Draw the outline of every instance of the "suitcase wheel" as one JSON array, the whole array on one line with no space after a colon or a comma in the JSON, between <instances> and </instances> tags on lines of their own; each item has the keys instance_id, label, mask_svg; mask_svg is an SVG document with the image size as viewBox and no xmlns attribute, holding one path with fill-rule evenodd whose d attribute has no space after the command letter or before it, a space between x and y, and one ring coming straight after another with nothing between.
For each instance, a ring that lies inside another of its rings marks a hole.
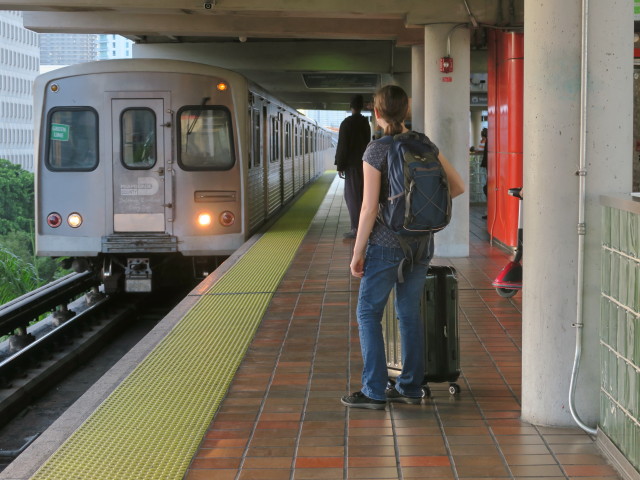
<instances>
[{"instance_id":1,"label":"suitcase wheel","mask_svg":"<svg viewBox=\"0 0 640 480\"><path fill-rule=\"evenodd\" d=\"M456 395L460 393L461 391L461 390L460 386L456 383L450 383L449 389L449 393L452 395Z\"/></svg>"}]
</instances>

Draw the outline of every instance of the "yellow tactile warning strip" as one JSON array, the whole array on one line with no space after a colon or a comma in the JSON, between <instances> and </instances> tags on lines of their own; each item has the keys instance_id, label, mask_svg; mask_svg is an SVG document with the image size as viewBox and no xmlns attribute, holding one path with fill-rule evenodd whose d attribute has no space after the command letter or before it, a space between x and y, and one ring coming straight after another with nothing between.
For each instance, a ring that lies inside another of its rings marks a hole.
<instances>
[{"instance_id":1,"label":"yellow tactile warning strip","mask_svg":"<svg viewBox=\"0 0 640 480\"><path fill-rule=\"evenodd\" d=\"M207 292L174 329L37 472L32 478L42 480L110 480L165 480L182 478L250 343L274 292L297 250L335 174L327 173L316 181L279 221Z\"/></svg>"}]
</instances>

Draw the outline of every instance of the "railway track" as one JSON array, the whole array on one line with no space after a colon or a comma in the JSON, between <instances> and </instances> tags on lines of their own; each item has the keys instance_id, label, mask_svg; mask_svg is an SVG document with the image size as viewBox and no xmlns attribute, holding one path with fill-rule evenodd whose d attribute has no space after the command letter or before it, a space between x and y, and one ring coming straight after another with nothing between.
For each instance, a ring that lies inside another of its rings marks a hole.
<instances>
[{"instance_id":1,"label":"railway track","mask_svg":"<svg viewBox=\"0 0 640 480\"><path fill-rule=\"evenodd\" d=\"M89 273L70 275L0 307L0 333L18 333L0 345L0 429L7 424L12 436L24 439L8 448L0 432L0 464L7 463L37 437L39 429L17 426L32 408L30 406L49 391L56 387L69 375L88 363L109 342L116 343L124 330L144 317L145 328L149 329L169 312L188 291L189 285L149 295L131 294L104 295L99 293L97 279ZM51 315L34 326L26 327L30 321L52 311ZM75 396L82 380L70 388Z\"/></svg>"}]
</instances>

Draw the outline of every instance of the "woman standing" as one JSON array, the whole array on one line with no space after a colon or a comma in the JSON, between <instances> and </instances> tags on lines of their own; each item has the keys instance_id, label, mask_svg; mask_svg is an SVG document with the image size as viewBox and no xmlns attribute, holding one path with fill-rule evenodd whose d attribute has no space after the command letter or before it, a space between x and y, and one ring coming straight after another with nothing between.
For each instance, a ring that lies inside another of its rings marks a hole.
<instances>
[{"instance_id":1,"label":"woman standing","mask_svg":"<svg viewBox=\"0 0 640 480\"><path fill-rule=\"evenodd\" d=\"M368 146L363 157L364 189L363 201L353 256L350 266L352 275L361 278L357 310L357 316L361 348L364 363L361 391L342 397L341 402L346 406L355 408L384 409L387 401L419 404L423 396L422 382L424 378L424 330L420 307L420 299L425 282L428 265L433 255L433 236L421 259L416 259L411 269L404 272L404 282L398 283L398 268L405 255L395 234L377 220L382 177L387 172L387 154L390 146L388 142L373 141ZM403 370L397 379L395 388L386 389L388 377L381 320L391 289L396 287L396 311L400 325ZM385 136L407 132L404 122L408 112L408 98L403 89L397 86L390 85L379 89L374 98L374 111L377 122L384 130ZM452 198L464 192L464 185L461 177L427 137L421 134L421 140L435 149L447 175ZM411 245L414 255L422 238L417 236Z\"/></svg>"}]
</instances>

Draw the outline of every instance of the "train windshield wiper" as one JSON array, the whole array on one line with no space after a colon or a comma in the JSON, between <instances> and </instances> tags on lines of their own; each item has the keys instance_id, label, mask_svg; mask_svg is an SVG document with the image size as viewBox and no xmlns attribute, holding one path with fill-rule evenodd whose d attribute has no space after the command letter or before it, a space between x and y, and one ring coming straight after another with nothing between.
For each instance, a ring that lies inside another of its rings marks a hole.
<instances>
[{"instance_id":1,"label":"train windshield wiper","mask_svg":"<svg viewBox=\"0 0 640 480\"><path fill-rule=\"evenodd\" d=\"M197 110L191 123L188 125L187 130L187 135L190 135L195 127L201 115L202 111L202 109L210 99L210 97L203 97L203 98L200 105L201 109Z\"/></svg>"}]
</instances>

